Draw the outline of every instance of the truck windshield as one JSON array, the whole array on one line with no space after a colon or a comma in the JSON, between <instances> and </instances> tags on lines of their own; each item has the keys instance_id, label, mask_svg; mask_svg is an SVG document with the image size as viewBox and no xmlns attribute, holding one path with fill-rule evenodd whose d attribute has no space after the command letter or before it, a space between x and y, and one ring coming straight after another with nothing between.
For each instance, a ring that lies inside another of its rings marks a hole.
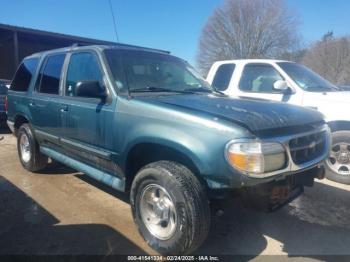
<instances>
[{"instance_id":1,"label":"truck windshield","mask_svg":"<svg viewBox=\"0 0 350 262\"><path fill-rule=\"evenodd\" d=\"M167 54L135 50L106 49L105 54L117 87L121 89L128 88L130 92L188 92L215 92L206 81L186 62L180 59Z\"/></svg>"},{"instance_id":2,"label":"truck windshield","mask_svg":"<svg viewBox=\"0 0 350 262\"><path fill-rule=\"evenodd\" d=\"M325 92L340 91L340 89L335 86L305 66L296 63L286 62L280 62L276 64L278 64L296 83L299 87L306 91L313 92Z\"/></svg>"}]
</instances>

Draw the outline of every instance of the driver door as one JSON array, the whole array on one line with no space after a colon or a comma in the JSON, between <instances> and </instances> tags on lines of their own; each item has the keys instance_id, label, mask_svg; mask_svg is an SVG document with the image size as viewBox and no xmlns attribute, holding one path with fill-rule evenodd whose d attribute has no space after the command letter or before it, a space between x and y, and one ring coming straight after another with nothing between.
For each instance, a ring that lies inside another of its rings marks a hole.
<instances>
[{"instance_id":1,"label":"driver door","mask_svg":"<svg viewBox=\"0 0 350 262\"><path fill-rule=\"evenodd\" d=\"M285 80L282 76L272 65L264 63L252 63L244 66L241 76L241 78L238 84L239 94L240 97L253 98L257 98L276 101L287 102L292 102L293 94L274 89L274 83L279 80Z\"/></svg>"},{"instance_id":2,"label":"driver door","mask_svg":"<svg viewBox=\"0 0 350 262\"><path fill-rule=\"evenodd\" d=\"M70 56L65 77L64 90L64 95L62 101L62 106L63 110L67 115L67 123L65 133L65 139L62 139L62 144L69 149L69 152L79 159L86 161L93 165L98 163L103 166L105 160L110 161L109 157L111 153L113 145L113 124L115 100L111 97L105 99L90 97L83 97L75 90L77 83L85 81L95 81L108 90L100 61L96 53L92 51L73 52Z\"/></svg>"}]
</instances>

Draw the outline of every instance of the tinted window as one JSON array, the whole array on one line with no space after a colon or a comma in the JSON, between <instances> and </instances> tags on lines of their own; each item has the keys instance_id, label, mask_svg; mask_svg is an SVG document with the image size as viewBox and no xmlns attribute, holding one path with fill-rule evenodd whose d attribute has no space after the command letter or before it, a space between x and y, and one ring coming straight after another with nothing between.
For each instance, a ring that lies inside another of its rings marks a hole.
<instances>
[{"instance_id":1,"label":"tinted window","mask_svg":"<svg viewBox=\"0 0 350 262\"><path fill-rule=\"evenodd\" d=\"M265 64L250 64L246 65L243 71L239 86L241 90L249 92L268 93L280 93L280 91L274 89L274 83L278 80L283 80L279 73L271 65Z\"/></svg>"},{"instance_id":2,"label":"tinted window","mask_svg":"<svg viewBox=\"0 0 350 262\"><path fill-rule=\"evenodd\" d=\"M28 90L33 74L34 74L38 64L38 59L36 58L30 58L32 59L27 59L23 61L19 67L13 80L11 86L11 90L24 92Z\"/></svg>"},{"instance_id":3,"label":"tinted window","mask_svg":"<svg viewBox=\"0 0 350 262\"><path fill-rule=\"evenodd\" d=\"M81 81L96 81L100 82L100 85L103 86L103 75L100 68L97 58L94 54L85 52L83 53L78 53L72 54L68 68L66 80L66 95L71 96L76 96L75 91L76 84Z\"/></svg>"},{"instance_id":4,"label":"tinted window","mask_svg":"<svg viewBox=\"0 0 350 262\"><path fill-rule=\"evenodd\" d=\"M0 95L6 95L7 93L8 89L5 84L0 83Z\"/></svg>"},{"instance_id":5,"label":"tinted window","mask_svg":"<svg viewBox=\"0 0 350 262\"><path fill-rule=\"evenodd\" d=\"M65 57L65 54L61 54L59 55L53 55L48 57L42 68L40 72L39 78L40 84L38 84L38 89L37 89L40 93L53 94L59 94L59 87L61 72Z\"/></svg>"},{"instance_id":6,"label":"tinted window","mask_svg":"<svg viewBox=\"0 0 350 262\"><path fill-rule=\"evenodd\" d=\"M235 64L224 64L219 66L216 73L212 83L213 87L215 87L217 90L224 91L228 88L229 84L235 68Z\"/></svg>"}]
</instances>

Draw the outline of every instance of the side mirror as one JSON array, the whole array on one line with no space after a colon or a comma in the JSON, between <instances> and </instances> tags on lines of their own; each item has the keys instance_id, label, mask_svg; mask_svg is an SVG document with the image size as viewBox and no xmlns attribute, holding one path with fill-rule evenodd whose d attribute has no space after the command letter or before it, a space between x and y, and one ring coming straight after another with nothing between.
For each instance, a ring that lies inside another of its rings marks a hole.
<instances>
[{"instance_id":1,"label":"side mirror","mask_svg":"<svg viewBox=\"0 0 350 262\"><path fill-rule=\"evenodd\" d=\"M289 87L286 81L282 80L276 80L278 81L274 82L274 89L280 91L284 92L288 90L289 88Z\"/></svg>"},{"instance_id":2,"label":"side mirror","mask_svg":"<svg viewBox=\"0 0 350 262\"><path fill-rule=\"evenodd\" d=\"M75 89L75 96L81 97L96 98L105 99L107 96L106 90L103 86L102 87L98 81L81 81L77 83Z\"/></svg>"}]
</instances>

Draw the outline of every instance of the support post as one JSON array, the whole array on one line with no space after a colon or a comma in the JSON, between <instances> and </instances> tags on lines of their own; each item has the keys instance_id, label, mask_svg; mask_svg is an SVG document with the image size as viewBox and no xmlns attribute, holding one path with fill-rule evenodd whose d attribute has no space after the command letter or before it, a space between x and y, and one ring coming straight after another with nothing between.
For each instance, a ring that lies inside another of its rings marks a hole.
<instances>
[{"instance_id":1,"label":"support post","mask_svg":"<svg viewBox=\"0 0 350 262\"><path fill-rule=\"evenodd\" d=\"M18 35L17 31L14 31L13 39L14 49L14 64L15 70L17 69L19 62L19 57L18 40Z\"/></svg>"}]
</instances>

